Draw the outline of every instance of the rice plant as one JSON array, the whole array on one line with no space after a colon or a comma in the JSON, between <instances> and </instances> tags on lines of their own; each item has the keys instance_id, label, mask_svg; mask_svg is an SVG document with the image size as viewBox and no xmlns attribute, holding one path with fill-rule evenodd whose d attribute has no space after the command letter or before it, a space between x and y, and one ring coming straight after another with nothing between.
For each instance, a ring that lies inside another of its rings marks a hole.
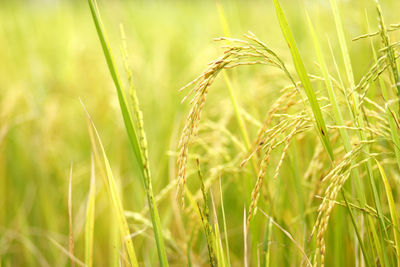
<instances>
[{"instance_id":1,"label":"rice plant","mask_svg":"<svg viewBox=\"0 0 400 267\"><path fill-rule=\"evenodd\" d=\"M400 26L396 10L400 9L400 2L394 0L378 1L303 0L174 2L170 1L112 1L89 0L45 5L40 10L37 3L6 2L0 12L0 40L9 40L14 46L0 42L1 70L0 87L5 88L0 95L0 266L358 266L400 266L399 190L400 174L399 102L400 86Z\"/></svg>"}]
</instances>

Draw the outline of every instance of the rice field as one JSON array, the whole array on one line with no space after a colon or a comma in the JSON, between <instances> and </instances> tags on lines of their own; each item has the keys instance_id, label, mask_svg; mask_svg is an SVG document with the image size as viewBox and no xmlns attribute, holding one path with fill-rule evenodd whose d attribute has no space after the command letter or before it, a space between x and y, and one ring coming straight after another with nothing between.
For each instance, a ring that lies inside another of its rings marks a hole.
<instances>
[{"instance_id":1,"label":"rice field","mask_svg":"<svg viewBox=\"0 0 400 267\"><path fill-rule=\"evenodd\" d=\"M340 266L400 266L399 196L400 192L400 73L400 20L398 14L400 2L396 0L289 0L125 1L88 0L84 1L10 1L2 2L0 10L0 198L0 266Z\"/></svg>"}]
</instances>

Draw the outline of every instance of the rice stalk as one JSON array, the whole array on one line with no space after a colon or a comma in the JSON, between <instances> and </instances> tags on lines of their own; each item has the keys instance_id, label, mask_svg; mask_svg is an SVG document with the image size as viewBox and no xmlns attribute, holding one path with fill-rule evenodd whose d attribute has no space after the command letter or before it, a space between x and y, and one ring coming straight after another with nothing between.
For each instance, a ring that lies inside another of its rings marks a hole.
<instances>
[{"instance_id":1,"label":"rice stalk","mask_svg":"<svg viewBox=\"0 0 400 267\"><path fill-rule=\"evenodd\" d=\"M226 221L224 205L222 188L221 181L221 177L219 180L220 198L221 207L223 223L223 227L225 242L226 254L227 260L227 266L229 267L231 266L230 253L228 235Z\"/></svg>"},{"instance_id":2,"label":"rice stalk","mask_svg":"<svg viewBox=\"0 0 400 267\"><path fill-rule=\"evenodd\" d=\"M73 166L71 162L69 179L68 196L68 207L69 227L69 254L73 256L74 254L74 236L73 232L72 213L72 168ZM71 261L71 266L73 267L74 265L74 261Z\"/></svg>"},{"instance_id":3,"label":"rice stalk","mask_svg":"<svg viewBox=\"0 0 400 267\"><path fill-rule=\"evenodd\" d=\"M248 220L246 220L246 208L244 208L243 217L243 233L244 251L244 266L247 267L248 267L248 242L247 237L248 233L247 224Z\"/></svg>"},{"instance_id":4,"label":"rice stalk","mask_svg":"<svg viewBox=\"0 0 400 267\"><path fill-rule=\"evenodd\" d=\"M387 31L387 30L382 13L382 11L378 0L375 0L376 4L376 9L377 7L379 26L380 30L379 30L382 41L383 44L386 49L386 53L388 62L390 65L396 88L397 88L397 96L400 97L400 75L397 66L395 53L392 46L391 46L389 37ZM400 108L399 106L399 110L400 112Z\"/></svg>"},{"instance_id":5,"label":"rice stalk","mask_svg":"<svg viewBox=\"0 0 400 267\"><path fill-rule=\"evenodd\" d=\"M222 243L218 220L217 213L215 206L215 202L214 201L212 192L210 192L211 199L211 203L213 210L214 231L216 249L217 259L217 261L219 266L227 266L226 263L225 254Z\"/></svg>"},{"instance_id":6,"label":"rice stalk","mask_svg":"<svg viewBox=\"0 0 400 267\"><path fill-rule=\"evenodd\" d=\"M262 252L261 267L268 267L270 263L270 252L269 245L270 239L269 241L272 224L272 221L271 223L272 218L270 217L266 226L263 243L262 246Z\"/></svg>"},{"instance_id":7,"label":"rice stalk","mask_svg":"<svg viewBox=\"0 0 400 267\"><path fill-rule=\"evenodd\" d=\"M97 4L95 0L88 0L91 12L96 28L108 67L116 88L119 102L128 136L137 160L139 164L142 177L144 182L146 195L150 211L159 259L161 266L168 266L168 262L161 228L161 224L157 208L154 197L151 181L150 169L148 165L148 160L147 143L143 125L143 118L138 103L135 91L133 87L132 79L130 77L130 93L132 100L134 117L128 106L128 104L119 74L115 64L110 46L102 24Z\"/></svg>"},{"instance_id":8,"label":"rice stalk","mask_svg":"<svg viewBox=\"0 0 400 267\"><path fill-rule=\"evenodd\" d=\"M235 115L240 131L243 140L247 149L251 148L250 147L250 142L246 126L242 117L240 113L240 108L232 84L231 80L228 74L224 69L223 73L224 79L228 89L231 101ZM223 31L225 36L227 37L231 37L228 24L221 3L217 0L216 3L219 16L221 24L223 27ZM255 163L254 166L256 166Z\"/></svg>"},{"instance_id":9,"label":"rice stalk","mask_svg":"<svg viewBox=\"0 0 400 267\"><path fill-rule=\"evenodd\" d=\"M91 160L91 175L89 192L88 197L86 213L85 228L85 264L89 267L93 266L93 254L94 232L95 210L95 203L96 191L95 174L94 159L92 153Z\"/></svg>"},{"instance_id":10,"label":"rice stalk","mask_svg":"<svg viewBox=\"0 0 400 267\"><path fill-rule=\"evenodd\" d=\"M343 30L343 28L339 11L337 4L335 0L330 0L331 7L333 12L336 26L337 33L342 54L343 60L344 60L347 78L349 82L351 90L355 87L354 74L353 76L352 66ZM367 174L375 205L379 216L379 220L381 229L387 238L387 235L383 218L383 213L373 175L371 164L369 160L365 160L365 166L367 170ZM360 107L359 102L359 95L355 92L351 94L352 105L351 109L354 121L358 127L363 128L365 127L365 123L363 118L359 110ZM367 140L366 134L363 130L358 132L360 140ZM364 151L364 155L369 155L369 147L365 145ZM380 235L380 239L383 247L384 238ZM385 258L386 260L386 253L384 253Z\"/></svg>"},{"instance_id":11,"label":"rice stalk","mask_svg":"<svg viewBox=\"0 0 400 267\"><path fill-rule=\"evenodd\" d=\"M314 43L315 49L317 54L318 60L322 70L331 105L333 108L334 116L337 124L340 126L339 131L346 153L349 153L352 149L352 147L349 136L346 129L341 111L339 107L332 83L329 76L328 71L324 57L319 42L310 18L307 14L307 16ZM361 237L360 232L355 222L355 217L354 219L353 213L348 203L344 194L343 189L341 189L342 195L348 209L358 241L362 249L363 255L366 262L368 266L370 265L367 253ZM357 194L362 198L361 202L364 203L366 202L362 193L362 188L359 180L360 174L358 169L353 169L351 173L351 177L355 180L357 192Z\"/></svg>"},{"instance_id":12,"label":"rice stalk","mask_svg":"<svg viewBox=\"0 0 400 267\"><path fill-rule=\"evenodd\" d=\"M400 238L398 221L398 217L395 204L391 187L388 180L385 172L378 160L375 159L376 162L380 172L382 180L384 184L387 199L389 204L389 208L392 222L393 224L394 244L396 251L397 266L400 266L400 259L399 261L400 253Z\"/></svg>"},{"instance_id":13,"label":"rice stalk","mask_svg":"<svg viewBox=\"0 0 400 267\"><path fill-rule=\"evenodd\" d=\"M374 244L376 253L378 258L376 261L376 265L381 264L384 266L388 266L386 265L387 257L383 255L385 254L383 247L381 246L381 242L377 232L374 226L374 222L373 222L372 218L368 217L367 223L368 223L370 227L369 228L371 232L373 243Z\"/></svg>"},{"instance_id":14,"label":"rice stalk","mask_svg":"<svg viewBox=\"0 0 400 267\"><path fill-rule=\"evenodd\" d=\"M394 112L390 108L389 103L385 103L385 107L387 118L389 122L393 144L398 166L400 169L400 139L398 133L398 127L396 123L396 116ZM390 29L386 29L383 19L382 13L380 7L379 2L376 2L379 16L380 27L380 31L377 32L377 34L380 34L383 42L388 47L386 55L387 61L390 61L390 64L394 77L398 76L397 66L393 66L393 57L395 57L393 49L388 46L389 38L387 33ZM390 101L388 93L387 88L381 76L378 79L380 84L383 96L386 102ZM374 59L376 63L377 60L377 53L370 38L370 43ZM368 29L369 27L368 16L367 21Z\"/></svg>"},{"instance_id":15,"label":"rice stalk","mask_svg":"<svg viewBox=\"0 0 400 267\"><path fill-rule=\"evenodd\" d=\"M210 266L213 267L218 266L218 263L216 258L215 249L215 237L213 232L212 227L210 224L210 214L208 206L208 199L207 194L205 190L203 176L200 169L200 165L198 160L197 159L198 174L201 184L201 189L203 197L203 206L201 207L199 203L197 203L198 209L201 219L203 227L205 232L208 250L209 262Z\"/></svg>"}]
</instances>

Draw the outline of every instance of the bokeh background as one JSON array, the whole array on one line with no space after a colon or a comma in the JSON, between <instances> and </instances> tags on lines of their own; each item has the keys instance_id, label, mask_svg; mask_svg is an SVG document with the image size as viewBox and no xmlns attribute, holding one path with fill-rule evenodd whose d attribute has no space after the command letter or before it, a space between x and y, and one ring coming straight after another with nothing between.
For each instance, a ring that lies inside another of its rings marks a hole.
<instances>
[{"instance_id":1,"label":"bokeh background","mask_svg":"<svg viewBox=\"0 0 400 267\"><path fill-rule=\"evenodd\" d=\"M62 266L68 264L68 257L51 239L64 248L68 248L68 185L70 168L72 163L73 219L76 257L83 258L83 229L87 196L89 190L91 150L85 115L78 99L82 99L99 131L115 175L118 179L126 210L139 212L147 205L143 188L127 138L115 92L93 24L87 1L48 0L38 1L3 1L0 6L0 262L5 266ZM180 103L186 92L179 93L178 89L199 75L211 60L221 53L221 44L212 39L223 35L215 1L111 1L99 0L99 7L118 65L122 68L120 24L124 25L131 68L142 111L148 140L155 195L176 178L175 167L177 142L188 108L188 102ZM292 71L291 57L281 34L271 1L221 1L233 37L240 38L249 30L279 53ZM289 84L278 71L267 67L246 67L236 71L234 84L242 109L257 121L262 121L267 109L279 95L279 89ZM338 45L328 0L310 1L281 0L308 70L315 71L315 55L306 23L305 10L312 16L322 40L327 36L334 46ZM217 79L211 90L203 118L207 122L202 129L207 133L215 149L208 159L208 164L215 166L224 162L236 149L220 128L221 124L239 137L226 87L222 79ZM351 43L352 38L367 32L365 22L367 13L373 31L378 29L374 1L352 0L339 1L353 64L364 67L355 68L355 76L360 77L372 62L368 39ZM96 266L109 266L115 249L110 237L110 225L113 219L110 215L108 201L100 177L97 183L94 260ZM172 192L159 205L163 225L177 243L168 247L170 258L178 266L184 261L185 231L176 223L179 209ZM129 219L133 230L145 229L145 233L133 238L138 256L142 263L148 266L157 266L156 251L152 231L133 219ZM226 195L229 233L232 240L241 239L242 210L234 207L243 207L240 188L232 186L230 193ZM399 0L386 0L381 3L387 23L398 23ZM290 184L282 194L282 207L289 217L298 212L290 203ZM242 251L241 242L232 241L232 257L240 259ZM248 128L253 139L257 131L257 123L248 122ZM206 257L205 247L196 248L197 258ZM303 151L304 161L311 160L312 152ZM223 179L235 179L226 174ZM284 249L277 245L276 252Z\"/></svg>"}]
</instances>

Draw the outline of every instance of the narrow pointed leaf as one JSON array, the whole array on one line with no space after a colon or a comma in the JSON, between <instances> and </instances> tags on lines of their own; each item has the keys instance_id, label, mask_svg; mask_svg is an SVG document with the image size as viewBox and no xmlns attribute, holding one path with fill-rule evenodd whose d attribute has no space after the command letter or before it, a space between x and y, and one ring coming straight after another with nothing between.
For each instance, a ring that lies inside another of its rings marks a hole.
<instances>
[{"instance_id":1,"label":"narrow pointed leaf","mask_svg":"<svg viewBox=\"0 0 400 267\"><path fill-rule=\"evenodd\" d=\"M330 159L333 160L333 152L329 138L325 122L317 99L306 70L302 59L299 53L297 46L282 9L280 5L279 0L273 0L275 6L276 12L282 32L290 50L295 67L297 73L299 77L308 99L317 125L318 134L321 139L324 146L329 155Z\"/></svg>"}]
</instances>

